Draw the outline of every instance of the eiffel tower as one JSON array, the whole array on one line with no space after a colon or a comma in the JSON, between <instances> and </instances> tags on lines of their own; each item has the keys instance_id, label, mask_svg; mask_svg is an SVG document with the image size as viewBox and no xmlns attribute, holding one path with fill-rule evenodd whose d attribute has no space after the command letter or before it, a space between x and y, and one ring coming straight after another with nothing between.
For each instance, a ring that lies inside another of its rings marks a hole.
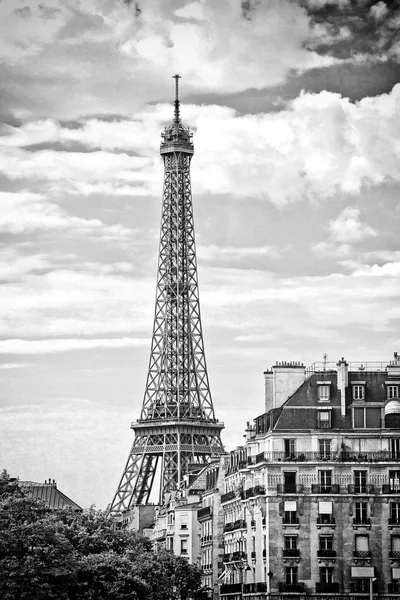
<instances>
[{"instance_id":1,"label":"eiffel tower","mask_svg":"<svg viewBox=\"0 0 400 600\"><path fill-rule=\"evenodd\" d=\"M147 504L154 484L157 483L158 500L161 504L166 494L180 487L184 476L194 468L203 466L210 457L224 453L220 435L224 425L215 418L206 365L201 322L190 176L190 165L194 150L191 131L181 123L178 89L180 75L175 75L174 121L163 131L160 151L164 164L164 182L155 313L148 375L140 419L130 425L136 435L120 482L109 510L110 514L118 514L136 505Z\"/></svg>"}]
</instances>

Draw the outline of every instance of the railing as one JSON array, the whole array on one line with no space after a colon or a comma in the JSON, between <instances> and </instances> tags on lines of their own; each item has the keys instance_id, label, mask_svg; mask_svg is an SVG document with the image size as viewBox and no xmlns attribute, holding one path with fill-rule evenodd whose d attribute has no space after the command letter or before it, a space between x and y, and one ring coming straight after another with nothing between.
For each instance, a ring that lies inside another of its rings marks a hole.
<instances>
[{"instance_id":1,"label":"railing","mask_svg":"<svg viewBox=\"0 0 400 600\"><path fill-rule=\"evenodd\" d=\"M296 548L284 548L282 552L283 557L299 557L300 555L300 550Z\"/></svg>"},{"instance_id":2,"label":"railing","mask_svg":"<svg viewBox=\"0 0 400 600\"><path fill-rule=\"evenodd\" d=\"M400 581L394 581L388 583L388 593L399 594L400 594Z\"/></svg>"},{"instance_id":3,"label":"railing","mask_svg":"<svg viewBox=\"0 0 400 600\"><path fill-rule=\"evenodd\" d=\"M321 515L317 517L317 525L335 525L335 518L330 515L327 514L322 516Z\"/></svg>"},{"instance_id":4,"label":"railing","mask_svg":"<svg viewBox=\"0 0 400 600\"><path fill-rule=\"evenodd\" d=\"M211 506L206 506L208 507L204 507L198 510L197 518L199 519L211 516L212 512Z\"/></svg>"},{"instance_id":5,"label":"railing","mask_svg":"<svg viewBox=\"0 0 400 600\"><path fill-rule=\"evenodd\" d=\"M226 493L221 495L221 504L236 498L236 494L234 491L230 491Z\"/></svg>"},{"instance_id":6,"label":"railing","mask_svg":"<svg viewBox=\"0 0 400 600\"><path fill-rule=\"evenodd\" d=\"M336 556L336 550L332 549L319 549L317 552L317 557L322 558L335 558Z\"/></svg>"},{"instance_id":7,"label":"railing","mask_svg":"<svg viewBox=\"0 0 400 600\"><path fill-rule=\"evenodd\" d=\"M226 532L233 531L233 528L234 524L232 523L226 523L224 526L224 530L222 531Z\"/></svg>"},{"instance_id":8,"label":"railing","mask_svg":"<svg viewBox=\"0 0 400 600\"><path fill-rule=\"evenodd\" d=\"M389 558L397 560L400 560L400 551L389 550Z\"/></svg>"},{"instance_id":9,"label":"railing","mask_svg":"<svg viewBox=\"0 0 400 600\"><path fill-rule=\"evenodd\" d=\"M243 519L238 519L240 520L236 520L233 524L232 530L242 529L246 529L247 527L246 521Z\"/></svg>"},{"instance_id":10,"label":"railing","mask_svg":"<svg viewBox=\"0 0 400 600\"><path fill-rule=\"evenodd\" d=\"M288 525L293 524L291 525L299 524L299 519L296 515L296 517L288 517L284 516L283 519L282 523Z\"/></svg>"},{"instance_id":11,"label":"railing","mask_svg":"<svg viewBox=\"0 0 400 600\"><path fill-rule=\"evenodd\" d=\"M316 494L340 494L340 485L336 484L327 485L315 484L311 484L311 493Z\"/></svg>"},{"instance_id":12,"label":"railing","mask_svg":"<svg viewBox=\"0 0 400 600\"><path fill-rule=\"evenodd\" d=\"M280 592L304 592L305 590L304 582L293 583L279 582L278 584L278 588Z\"/></svg>"},{"instance_id":13,"label":"railing","mask_svg":"<svg viewBox=\"0 0 400 600\"><path fill-rule=\"evenodd\" d=\"M232 557L231 553L227 553L223 555L223 563L231 562L232 561Z\"/></svg>"},{"instance_id":14,"label":"railing","mask_svg":"<svg viewBox=\"0 0 400 600\"><path fill-rule=\"evenodd\" d=\"M382 487L382 494L396 494L400 495L400 487L391 485L389 484L383 484Z\"/></svg>"},{"instance_id":15,"label":"railing","mask_svg":"<svg viewBox=\"0 0 400 600\"><path fill-rule=\"evenodd\" d=\"M255 593L266 592L267 590L267 586L266 582L257 582L259 583L255 583L245 584L243 586L243 593L246 594Z\"/></svg>"},{"instance_id":16,"label":"railing","mask_svg":"<svg viewBox=\"0 0 400 600\"><path fill-rule=\"evenodd\" d=\"M371 558L371 552L366 550L355 550L353 553L354 558L359 558L366 559Z\"/></svg>"},{"instance_id":17,"label":"railing","mask_svg":"<svg viewBox=\"0 0 400 600\"><path fill-rule=\"evenodd\" d=\"M365 485L361 485L349 484L348 487L348 494L374 494L375 492L375 486L370 484Z\"/></svg>"},{"instance_id":18,"label":"railing","mask_svg":"<svg viewBox=\"0 0 400 600\"><path fill-rule=\"evenodd\" d=\"M248 457L247 464L252 465L262 462L341 462L352 462L361 463L366 462L370 463L379 462L400 462L400 453L383 450L382 451L364 452L338 451L326 453L316 452L297 452L289 453L282 451L268 451L260 453L255 456Z\"/></svg>"},{"instance_id":19,"label":"railing","mask_svg":"<svg viewBox=\"0 0 400 600\"><path fill-rule=\"evenodd\" d=\"M362 519L355 517L357 518L353 518L353 524L354 526L359 525L364 525L366 526L371 525L371 521L370 518L362 518Z\"/></svg>"},{"instance_id":20,"label":"railing","mask_svg":"<svg viewBox=\"0 0 400 600\"><path fill-rule=\"evenodd\" d=\"M304 493L304 489L305 489L303 485L289 484L277 484L277 494L300 494Z\"/></svg>"},{"instance_id":21,"label":"railing","mask_svg":"<svg viewBox=\"0 0 400 600\"><path fill-rule=\"evenodd\" d=\"M348 363L348 372L360 371L361 372L365 371L370 372L382 371L386 371L389 361L382 362L380 361L365 361L363 362L352 362ZM306 375L310 375L317 372L333 371L337 371L337 363L332 361L317 361L310 366L306 368Z\"/></svg>"},{"instance_id":22,"label":"railing","mask_svg":"<svg viewBox=\"0 0 400 600\"><path fill-rule=\"evenodd\" d=\"M252 559L256 559L256 553L255 551L251 551L251 557Z\"/></svg>"},{"instance_id":23,"label":"railing","mask_svg":"<svg viewBox=\"0 0 400 600\"><path fill-rule=\"evenodd\" d=\"M204 535L206 536L202 536L200 539L201 542L207 542L212 541L212 535Z\"/></svg>"},{"instance_id":24,"label":"railing","mask_svg":"<svg viewBox=\"0 0 400 600\"><path fill-rule=\"evenodd\" d=\"M339 583L337 582L333 582L329 583L325 582L316 582L316 592L319 593L335 593L335 594L339 593Z\"/></svg>"},{"instance_id":25,"label":"railing","mask_svg":"<svg viewBox=\"0 0 400 600\"><path fill-rule=\"evenodd\" d=\"M220 589L220 593L221 595L225 594L236 593L240 593L242 589L242 584L238 583L233 583L235 584L222 584Z\"/></svg>"},{"instance_id":26,"label":"railing","mask_svg":"<svg viewBox=\"0 0 400 600\"><path fill-rule=\"evenodd\" d=\"M244 559L246 559L246 553L242 551L237 551L232 553L232 560L233 562L238 561Z\"/></svg>"},{"instance_id":27,"label":"railing","mask_svg":"<svg viewBox=\"0 0 400 600\"><path fill-rule=\"evenodd\" d=\"M400 526L400 517L398 518L390 518L389 516L388 523L390 525Z\"/></svg>"},{"instance_id":28,"label":"railing","mask_svg":"<svg viewBox=\"0 0 400 600\"><path fill-rule=\"evenodd\" d=\"M265 487L263 486L258 485L253 487L252 487L242 491L240 495L242 500L258 496L259 495L264 495L265 493Z\"/></svg>"}]
</instances>

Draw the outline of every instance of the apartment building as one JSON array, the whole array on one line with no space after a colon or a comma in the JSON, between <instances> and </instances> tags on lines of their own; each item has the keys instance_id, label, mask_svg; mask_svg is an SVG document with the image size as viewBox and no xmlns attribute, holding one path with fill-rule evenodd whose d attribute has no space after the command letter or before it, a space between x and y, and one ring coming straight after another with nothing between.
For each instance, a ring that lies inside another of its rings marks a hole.
<instances>
[{"instance_id":1,"label":"apartment building","mask_svg":"<svg viewBox=\"0 0 400 600\"><path fill-rule=\"evenodd\" d=\"M343 358L335 364L317 363L308 369L299 363L279 363L265 373L265 412L248 425L246 445L229 454L221 498L224 523L224 566L220 579L220 597L233 600L243 597L262 598L279 594L315 595L340 594L344 596L359 594L400 595L400 360L396 353L389 363L347 363Z\"/></svg>"}]
</instances>

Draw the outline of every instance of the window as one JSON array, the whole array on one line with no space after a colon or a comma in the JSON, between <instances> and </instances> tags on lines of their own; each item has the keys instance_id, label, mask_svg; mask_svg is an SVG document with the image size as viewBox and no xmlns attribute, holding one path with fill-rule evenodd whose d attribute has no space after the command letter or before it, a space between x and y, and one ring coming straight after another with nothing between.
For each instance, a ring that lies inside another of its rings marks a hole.
<instances>
[{"instance_id":1,"label":"window","mask_svg":"<svg viewBox=\"0 0 400 600\"><path fill-rule=\"evenodd\" d=\"M330 400L330 385L328 384L317 384L318 386L318 400L321 402L329 402Z\"/></svg>"},{"instance_id":2,"label":"window","mask_svg":"<svg viewBox=\"0 0 400 600\"><path fill-rule=\"evenodd\" d=\"M288 566L290 567L285 567L285 581L287 585L296 585L298 581L298 570L297 566Z\"/></svg>"},{"instance_id":3,"label":"window","mask_svg":"<svg viewBox=\"0 0 400 600\"><path fill-rule=\"evenodd\" d=\"M355 536L355 556L358 557L364 558L369 557L369 537L365 535L359 535Z\"/></svg>"},{"instance_id":4,"label":"window","mask_svg":"<svg viewBox=\"0 0 400 600\"><path fill-rule=\"evenodd\" d=\"M320 439L318 440L319 446L319 455L321 459L330 459L331 457L331 440L329 439Z\"/></svg>"},{"instance_id":5,"label":"window","mask_svg":"<svg viewBox=\"0 0 400 600\"><path fill-rule=\"evenodd\" d=\"M390 505L390 522L393 523L400 523L400 502L391 502Z\"/></svg>"},{"instance_id":6,"label":"window","mask_svg":"<svg viewBox=\"0 0 400 600\"><path fill-rule=\"evenodd\" d=\"M180 528L182 529L186 529L188 528L187 521L187 514L181 514L180 521Z\"/></svg>"},{"instance_id":7,"label":"window","mask_svg":"<svg viewBox=\"0 0 400 600\"><path fill-rule=\"evenodd\" d=\"M295 456L295 439L284 439L284 448L285 458L294 458Z\"/></svg>"},{"instance_id":8,"label":"window","mask_svg":"<svg viewBox=\"0 0 400 600\"><path fill-rule=\"evenodd\" d=\"M391 536L391 552L390 557L393 558L400 559L400 536L398 535L395 535Z\"/></svg>"},{"instance_id":9,"label":"window","mask_svg":"<svg viewBox=\"0 0 400 600\"><path fill-rule=\"evenodd\" d=\"M333 548L333 536L331 535L323 535L319 536L319 549L323 551L330 550L334 549Z\"/></svg>"},{"instance_id":10,"label":"window","mask_svg":"<svg viewBox=\"0 0 400 600\"><path fill-rule=\"evenodd\" d=\"M285 501L284 506L284 523L289 524L295 524L298 522L297 513L297 505L296 501Z\"/></svg>"},{"instance_id":11,"label":"window","mask_svg":"<svg viewBox=\"0 0 400 600\"><path fill-rule=\"evenodd\" d=\"M390 441L390 448L391 458L394 459L399 459L400 457L400 438L391 438Z\"/></svg>"},{"instance_id":12,"label":"window","mask_svg":"<svg viewBox=\"0 0 400 600\"><path fill-rule=\"evenodd\" d=\"M320 567L319 571L320 573L320 582L322 583L329 584L333 583L333 567Z\"/></svg>"},{"instance_id":13,"label":"window","mask_svg":"<svg viewBox=\"0 0 400 600\"><path fill-rule=\"evenodd\" d=\"M320 489L321 493L330 493L332 490L332 471L330 470L320 470L319 473L319 479Z\"/></svg>"},{"instance_id":14,"label":"window","mask_svg":"<svg viewBox=\"0 0 400 600\"><path fill-rule=\"evenodd\" d=\"M296 550L297 548L297 536L289 535L285 535L287 536L284 536L285 545L285 549L288 550Z\"/></svg>"},{"instance_id":15,"label":"window","mask_svg":"<svg viewBox=\"0 0 400 600\"><path fill-rule=\"evenodd\" d=\"M333 514L333 505L332 501L328 502L320 501L322 502L319 502L318 510L319 514L318 519L318 524L325 524L334 523Z\"/></svg>"},{"instance_id":16,"label":"window","mask_svg":"<svg viewBox=\"0 0 400 600\"><path fill-rule=\"evenodd\" d=\"M174 520L174 516L173 513L169 513L168 516L168 525L173 525Z\"/></svg>"},{"instance_id":17,"label":"window","mask_svg":"<svg viewBox=\"0 0 400 600\"><path fill-rule=\"evenodd\" d=\"M320 428L330 428L331 426L331 411L327 410L319 410L317 416L317 427Z\"/></svg>"},{"instance_id":18,"label":"window","mask_svg":"<svg viewBox=\"0 0 400 600\"><path fill-rule=\"evenodd\" d=\"M356 502L355 505L355 523L364 524L368 523L367 510L367 502Z\"/></svg>"},{"instance_id":19,"label":"window","mask_svg":"<svg viewBox=\"0 0 400 600\"><path fill-rule=\"evenodd\" d=\"M379 428L381 425L381 407L370 407L366 408L365 407L361 408L353 408L353 428Z\"/></svg>"},{"instance_id":20,"label":"window","mask_svg":"<svg viewBox=\"0 0 400 600\"><path fill-rule=\"evenodd\" d=\"M366 493L367 491L367 471L363 470L356 470L358 471L354 471L354 492L357 493Z\"/></svg>"},{"instance_id":21,"label":"window","mask_svg":"<svg viewBox=\"0 0 400 600\"><path fill-rule=\"evenodd\" d=\"M364 400L365 396L365 386L363 385L353 385L353 399L356 400Z\"/></svg>"},{"instance_id":22,"label":"window","mask_svg":"<svg viewBox=\"0 0 400 600\"><path fill-rule=\"evenodd\" d=\"M183 554L187 554L188 552L188 540L186 539L181 539L180 542L180 553Z\"/></svg>"},{"instance_id":23,"label":"window","mask_svg":"<svg viewBox=\"0 0 400 600\"><path fill-rule=\"evenodd\" d=\"M388 385L387 388L387 398L390 399L395 398L399 398L399 386L397 385Z\"/></svg>"},{"instance_id":24,"label":"window","mask_svg":"<svg viewBox=\"0 0 400 600\"><path fill-rule=\"evenodd\" d=\"M389 473L389 482L390 490L392 491L399 492L400 490L400 470L390 470Z\"/></svg>"},{"instance_id":25,"label":"window","mask_svg":"<svg viewBox=\"0 0 400 600\"><path fill-rule=\"evenodd\" d=\"M284 472L284 493L296 493L296 472Z\"/></svg>"}]
</instances>

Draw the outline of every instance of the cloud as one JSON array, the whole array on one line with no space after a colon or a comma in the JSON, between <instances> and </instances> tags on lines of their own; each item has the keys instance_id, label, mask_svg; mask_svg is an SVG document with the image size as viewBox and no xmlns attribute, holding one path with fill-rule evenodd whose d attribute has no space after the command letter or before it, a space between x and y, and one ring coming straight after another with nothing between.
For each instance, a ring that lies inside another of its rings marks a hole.
<instances>
[{"instance_id":1,"label":"cloud","mask_svg":"<svg viewBox=\"0 0 400 600\"><path fill-rule=\"evenodd\" d=\"M337 94L324 91L318 94L304 93L289 103L284 110L271 114L240 115L228 107L187 105L182 111L184 120L194 128L195 155L192 168L193 185L197 193L228 194L234 197L255 197L267 199L277 206L306 199L317 202L332 198L337 192L358 195L363 188L389 182L400 182L400 148L396 137L400 115L400 83L390 93L364 99L354 104ZM158 154L159 131L171 117L171 105L155 105L137 115L136 121L103 122L93 118L72 129L47 121L7 130L5 156L0 168L7 177L20 178L26 174L48 183L49 187L79 194L148 194L158 196L161 190L162 164ZM39 141L79 142L90 148L106 148L88 153L60 152L45 150L30 153L17 145L22 142ZM114 154L110 149L128 151L139 156L129 156L125 152Z\"/></svg>"},{"instance_id":2,"label":"cloud","mask_svg":"<svg viewBox=\"0 0 400 600\"><path fill-rule=\"evenodd\" d=\"M311 19L304 8L289 0L271 0L267 2L252 2L246 11L239 0L180 2L173 0L150 0L138 11L122 2L109 3L104 0L69 1L52 0L50 5L34 0L28 4L20 0L4 0L0 5L0 52L4 60L3 74L6 85L7 109L18 118L44 114L67 118L90 114L128 114L150 102L165 97L166 90L172 90L171 74L179 72L185 77L185 92L237 92L256 87L260 89L282 83L290 73L338 63L338 59L307 49Z\"/></svg>"},{"instance_id":3,"label":"cloud","mask_svg":"<svg viewBox=\"0 0 400 600\"><path fill-rule=\"evenodd\" d=\"M43 354L65 352L65 351L88 350L99 348L111 348L109 349L144 346L149 346L149 340L140 338L112 338L99 339L67 338L65 339L50 339L32 340L20 339L0 340L0 352L4 354Z\"/></svg>"},{"instance_id":4,"label":"cloud","mask_svg":"<svg viewBox=\"0 0 400 600\"><path fill-rule=\"evenodd\" d=\"M374 19L378 21L380 20L388 14L388 8L385 2L381 1L377 2L379 3L372 5L369 12Z\"/></svg>"},{"instance_id":5,"label":"cloud","mask_svg":"<svg viewBox=\"0 0 400 600\"><path fill-rule=\"evenodd\" d=\"M376 236L377 232L373 228L368 225L361 223L360 218L360 209L353 207L346 207L336 219L329 222L329 227L331 238L334 242L345 243L351 243L358 242L367 237Z\"/></svg>"},{"instance_id":6,"label":"cloud","mask_svg":"<svg viewBox=\"0 0 400 600\"><path fill-rule=\"evenodd\" d=\"M200 261L208 262L212 262L214 265L220 263L241 263L244 261L248 261L254 265L254 261L260 258L271 257L276 259L279 255L278 248L270 246L250 247L219 247L215 245L207 246L199 245L197 249L197 256Z\"/></svg>"},{"instance_id":7,"label":"cloud","mask_svg":"<svg viewBox=\"0 0 400 600\"><path fill-rule=\"evenodd\" d=\"M48 201L44 195L31 193L27 191L19 192L0 192L0 231L12 234L30 233L40 230L64 231L74 235L100 237L104 239L125 239L132 234L132 230L121 225L106 225L97 219L85 219L70 215L59 206Z\"/></svg>"}]
</instances>

